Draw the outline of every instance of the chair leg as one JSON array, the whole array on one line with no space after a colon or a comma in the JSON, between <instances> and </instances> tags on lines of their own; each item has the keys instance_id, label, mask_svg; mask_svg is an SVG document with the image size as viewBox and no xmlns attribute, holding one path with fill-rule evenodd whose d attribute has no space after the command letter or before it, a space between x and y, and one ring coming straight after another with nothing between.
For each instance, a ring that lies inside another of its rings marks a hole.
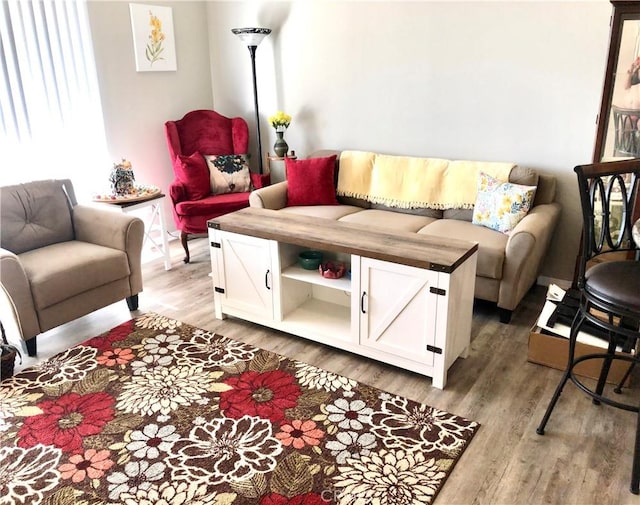
<instances>
[{"instance_id":1,"label":"chair leg","mask_svg":"<svg viewBox=\"0 0 640 505\"><path fill-rule=\"evenodd\" d=\"M25 342L27 349L28 356L33 357L37 356L37 341L35 336L30 339L26 340Z\"/></svg>"},{"instance_id":2,"label":"chair leg","mask_svg":"<svg viewBox=\"0 0 640 505\"><path fill-rule=\"evenodd\" d=\"M612 357L614 356L616 347L616 342L615 335L611 334L609 336L610 339L607 351L607 355L608 357L604 359L595 392L596 394L601 396L604 390L606 379L608 375L612 361ZM593 398L592 402L596 405L598 405L601 403L597 398Z\"/></svg>"},{"instance_id":3,"label":"chair leg","mask_svg":"<svg viewBox=\"0 0 640 505\"><path fill-rule=\"evenodd\" d=\"M557 387L551 400L548 406L541 422L535 432L539 435L544 435L544 431L547 423L556 404L569 377L570 372L570 368L565 371L561 380Z\"/></svg>"},{"instance_id":4,"label":"chair leg","mask_svg":"<svg viewBox=\"0 0 640 505\"><path fill-rule=\"evenodd\" d=\"M624 384L625 383L632 372L637 362L633 361L628 368L625 374L619 383L614 389L614 393L621 394L622 392L622 388Z\"/></svg>"},{"instance_id":5,"label":"chair leg","mask_svg":"<svg viewBox=\"0 0 640 505\"><path fill-rule=\"evenodd\" d=\"M138 294L125 298L127 299L126 300L128 307L130 311L134 311L138 309L139 303L139 299Z\"/></svg>"},{"instance_id":6,"label":"chair leg","mask_svg":"<svg viewBox=\"0 0 640 505\"><path fill-rule=\"evenodd\" d=\"M504 324L508 324L510 323L513 311L511 310L506 309L502 308L499 308L499 316L500 322Z\"/></svg>"},{"instance_id":7,"label":"chair leg","mask_svg":"<svg viewBox=\"0 0 640 505\"><path fill-rule=\"evenodd\" d=\"M629 366L625 374L617 386L612 390L617 394L621 394L624 384L627 380L633 371L637 361L633 360ZM639 326L639 322L626 319L623 317L620 322L620 326L630 329L634 329L638 330ZM623 352L631 352L631 349L625 349L623 344Z\"/></svg>"},{"instance_id":8,"label":"chair leg","mask_svg":"<svg viewBox=\"0 0 640 505\"><path fill-rule=\"evenodd\" d=\"M184 232L181 232L180 239L181 239L181 243L185 252L185 256L183 260L184 263L186 264L190 262L190 256L188 246L188 234Z\"/></svg>"},{"instance_id":9,"label":"chair leg","mask_svg":"<svg viewBox=\"0 0 640 505\"><path fill-rule=\"evenodd\" d=\"M576 341L579 330L584 320L584 317L579 310L573 320L569 341L568 361L567 366L550 402L542 419L536 431L537 435L544 435L544 430L554 408L560 396L572 370L574 358Z\"/></svg>"},{"instance_id":10,"label":"chair leg","mask_svg":"<svg viewBox=\"0 0 640 505\"><path fill-rule=\"evenodd\" d=\"M637 426L632 466L632 472L630 489L631 493L636 494L640 494L640 463L639 459L640 455L640 412L637 418Z\"/></svg>"}]
</instances>

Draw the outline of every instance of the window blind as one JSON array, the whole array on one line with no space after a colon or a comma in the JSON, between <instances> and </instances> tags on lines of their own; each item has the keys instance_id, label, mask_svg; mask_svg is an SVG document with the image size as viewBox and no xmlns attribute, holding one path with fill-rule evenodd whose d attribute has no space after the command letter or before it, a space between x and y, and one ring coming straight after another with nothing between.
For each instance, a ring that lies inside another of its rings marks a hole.
<instances>
[{"instance_id":1,"label":"window blind","mask_svg":"<svg viewBox=\"0 0 640 505\"><path fill-rule=\"evenodd\" d=\"M49 178L71 178L79 196L91 191L92 167L107 167L108 161L103 120L86 0L32 0L3 0L0 4L0 153L3 162L0 171L0 184L4 185Z\"/></svg>"}]
</instances>

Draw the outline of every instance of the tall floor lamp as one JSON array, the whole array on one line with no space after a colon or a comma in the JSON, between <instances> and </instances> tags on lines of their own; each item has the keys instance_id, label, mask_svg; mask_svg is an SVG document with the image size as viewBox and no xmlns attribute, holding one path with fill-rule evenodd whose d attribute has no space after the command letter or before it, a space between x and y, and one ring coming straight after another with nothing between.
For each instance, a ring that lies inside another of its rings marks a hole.
<instances>
[{"instance_id":1,"label":"tall floor lamp","mask_svg":"<svg viewBox=\"0 0 640 505\"><path fill-rule=\"evenodd\" d=\"M252 67L253 87L254 101L256 121L259 164L259 173L263 175L263 164L261 142L259 112L256 79L255 56L256 49L265 36L271 33L271 29L267 28L235 28L230 30L243 41L247 43L250 54Z\"/></svg>"}]
</instances>

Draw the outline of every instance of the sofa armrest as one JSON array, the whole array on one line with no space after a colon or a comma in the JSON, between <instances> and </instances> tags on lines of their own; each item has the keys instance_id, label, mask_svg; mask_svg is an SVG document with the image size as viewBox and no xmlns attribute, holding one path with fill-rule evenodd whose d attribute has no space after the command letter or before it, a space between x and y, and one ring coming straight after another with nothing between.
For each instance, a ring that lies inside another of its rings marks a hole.
<instances>
[{"instance_id":1,"label":"sofa armrest","mask_svg":"<svg viewBox=\"0 0 640 505\"><path fill-rule=\"evenodd\" d=\"M249 203L251 207L263 208L275 210L278 210L286 207L287 201L287 181L283 181L272 185L252 191L249 198Z\"/></svg>"},{"instance_id":2,"label":"sofa armrest","mask_svg":"<svg viewBox=\"0 0 640 505\"><path fill-rule=\"evenodd\" d=\"M133 296L142 291L141 253L144 237L144 223L140 218L129 215L89 206L77 205L73 209L73 218L76 240L83 241L120 250L126 252L128 259L130 271L130 283Z\"/></svg>"},{"instance_id":3,"label":"sofa armrest","mask_svg":"<svg viewBox=\"0 0 640 505\"><path fill-rule=\"evenodd\" d=\"M17 255L5 249L0 248L0 277L1 281L0 298L0 318L10 334L14 332L10 328L16 328L21 340L27 340L40 333L40 328L28 278Z\"/></svg>"},{"instance_id":4,"label":"sofa armrest","mask_svg":"<svg viewBox=\"0 0 640 505\"><path fill-rule=\"evenodd\" d=\"M561 207L558 203L536 205L512 231L507 242L505 256L505 261L498 299L498 307L509 310L514 310L526 293L535 282L541 265L547 252L555 227L559 218Z\"/></svg>"}]
</instances>

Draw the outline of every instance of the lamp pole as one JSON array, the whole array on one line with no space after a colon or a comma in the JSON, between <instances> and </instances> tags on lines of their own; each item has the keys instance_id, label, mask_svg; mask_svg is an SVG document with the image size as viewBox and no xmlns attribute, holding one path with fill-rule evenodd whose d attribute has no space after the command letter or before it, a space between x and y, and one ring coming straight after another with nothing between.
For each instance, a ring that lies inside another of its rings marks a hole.
<instances>
[{"instance_id":1,"label":"lamp pole","mask_svg":"<svg viewBox=\"0 0 640 505\"><path fill-rule=\"evenodd\" d=\"M261 135L259 114L259 110L257 90L256 70L255 61L255 55L257 47L256 45L250 45L248 48L250 53L252 70L253 86L254 104L255 112L255 116L257 135L257 141L259 160L259 173L263 175L263 160L261 144Z\"/></svg>"},{"instance_id":2,"label":"lamp pole","mask_svg":"<svg viewBox=\"0 0 640 505\"><path fill-rule=\"evenodd\" d=\"M272 29L264 28L235 28L230 31L247 43L251 59L252 76L255 114L257 137L257 141L259 161L259 173L263 175L263 160L261 144L261 137L257 87L255 57L257 47L266 35L270 34Z\"/></svg>"}]
</instances>

